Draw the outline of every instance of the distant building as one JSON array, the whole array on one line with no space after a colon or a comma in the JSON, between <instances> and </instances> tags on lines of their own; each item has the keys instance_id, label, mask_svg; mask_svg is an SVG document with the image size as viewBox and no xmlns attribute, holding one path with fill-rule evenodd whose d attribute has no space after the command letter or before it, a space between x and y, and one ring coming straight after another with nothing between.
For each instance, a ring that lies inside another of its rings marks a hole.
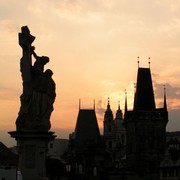
<instances>
[{"instance_id":1,"label":"distant building","mask_svg":"<svg viewBox=\"0 0 180 180\"><path fill-rule=\"evenodd\" d=\"M109 161L109 155L106 151L105 149L105 145L102 137L101 137L98 125L96 116L95 109L79 109L79 113L77 119L75 130L70 136L70 143L69 156L68 154L69 159L68 159L71 166L71 172L72 176L76 175L78 176L87 177L91 177L100 176L105 173L104 171L108 165Z\"/></svg>"},{"instance_id":2,"label":"distant building","mask_svg":"<svg viewBox=\"0 0 180 180\"><path fill-rule=\"evenodd\" d=\"M125 149L126 143L126 132L125 128L124 123L122 112L120 108L120 103L118 106L118 110L116 111L116 115L114 119L113 115L112 110L111 111L109 99L108 102L107 108L104 115L104 120L103 124L104 124L103 130L103 134L106 147L106 149L111 155L111 160L113 165L117 167L119 167L123 165L123 161L126 155Z\"/></svg>"},{"instance_id":3,"label":"distant building","mask_svg":"<svg viewBox=\"0 0 180 180\"><path fill-rule=\"evenodd\" d=\"M54 158L61 159L61 156L66 152L68 148L69 140L67 139L61 139L58 138L54 139L55 140L49 142L48 147L48 154L47 154L50 158Z\"/></svg>"},{"instance_id":4,"label":"distant building","mask_svg":"<svg viewBox=\"0 0 180 180\"><path fill-rule=\"evenodd\" d=\"M137 79L135 96L134 101L134 108L130 111L125 108L126 110L124 118L124 123L125 121L127 143L126 146L127 166L131 171L135 172L135 177L131 178L138 178L156 180L159 178L158 169L161 161L164 155L166 142L166 125L168 121L168 115L166 101L166 95L164 94L164 108L156 108L153 88L151 76L150 68L138 68L138 72Z\"/></svg>"},{"instance_id":5,"label":"distant building","mask_svg":"<svg viewBox=\"0 0 180 180\"><path fill-rule=\"evenodd\" d=\"M49 180L60 179L67 176L67 171L66 166L67 164L63 157L66 152L68 149L69 140L65 139L58 139L58 138L51 141L49 142L48 146L48 150L46 162L47 175Z\"/></svg>"},{"instance_id":6,"label":"distant building","mask_svg":"<svg viewBox=\"0 0 180 180\"><path fill-rule=\"evenodd\" d=\"M180 179L180 131L176 132L167 132L166 137L167 141L166 146L166 150L165 155L162 161L161 161L159 170L160 174L160 179L163 180L171 180Z\"/></svg>"},{"instance_id":7,"label":"distant building","mask_svg":"<svg viewBox=\"0 0 180 180\"><path fill-rule=\"evenodd\" d=\"M136 88L134 99L134 105L133 110L128 110L127 103L127 92L125 98L125 111L124 118L119 105L114 119L113 113L111 109L109 99L108 101L107 108L104 115L103 128L103 135L100 134L95 112L95 109L79 109L75 130L70 136L69 147L66 155L66 159L69 164L69 169L72 175L78 175L84 177L85 173L90 180L92 176L96 176L100 179L115 180L156 180L166 178L170 176L179 177L180 172L179 157L180 136L174 134L173 139L167 134L168 143L166 143L166 125L168 121L168 114L166 100L166 94L164 88L164 104L162 108L156 108L152 81L150 68L140 68L139 66L138 70ZM168 145L168 149L166 149L166 145ZM177 160L172 160L172 157ZM172 165L176 162L175 166ZM175 140L174 136L179 136L175 138Z\"/></svg>"},{"instance_id":8,"label":"distant building","mask_svg":"<svg viewBox=\"0 0 180 180\"><path fill-rule=\"evenodd\" d=\"M79 112L76 124L75 131L75 137L74 144L75 152L78 153L82 152L89 146L94 145L92 146L100 145L101 143L101 138L99 129L96 116L95 111L94 109L80 109Z\"/></svg>"},{"instance_id":9,"label":"distant building","mask_svg":"<svg viewBox=\"0 0 180 180\"><path fill-rule=\"evenodd\" d=\"M0 144L0 180L15 180L17 179L18 159L18 155L17 155L10 151L10 149L8 149L1 141Z\"/></svg>"}]
</instances>

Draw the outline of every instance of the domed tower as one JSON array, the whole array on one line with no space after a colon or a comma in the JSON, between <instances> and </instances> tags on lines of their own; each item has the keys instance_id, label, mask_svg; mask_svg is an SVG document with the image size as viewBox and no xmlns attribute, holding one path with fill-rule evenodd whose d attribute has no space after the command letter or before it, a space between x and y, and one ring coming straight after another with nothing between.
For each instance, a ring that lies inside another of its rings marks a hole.
<instances>
[{"instance_id":1,"label":"domed tower","mask_svg":"<svg viewBox=\"0 0 180 180\"><path fill-rule=\"evenodd\" d=\"M110 107L110 103L108 98L108 103L107 108L105 112L104 119L104 136L106 147L107 149L111 151L112 150L114 149L115 145L114 138L115 140L115 121L113 119L113 115L112 111Z\"/></svg>"}]
</instances>

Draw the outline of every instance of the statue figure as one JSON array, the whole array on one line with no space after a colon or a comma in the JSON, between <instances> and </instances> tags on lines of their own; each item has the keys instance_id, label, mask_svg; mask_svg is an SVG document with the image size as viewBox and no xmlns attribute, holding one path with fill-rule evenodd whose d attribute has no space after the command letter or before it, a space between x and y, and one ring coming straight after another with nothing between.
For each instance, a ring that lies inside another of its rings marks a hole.
<instances>
[{"instance_id":1,"label":"statue figure","mask_svg":"<svg viewBox=\"0 0 180 180\"><path fill-rule=\"evenodd\" d=\"M31 35L29 30L27 26L24 26L21 33L19 33L19 43L22 48L23 52L22 57L20 61L20 69L22 77L23 85L23 92L20 98L21 100L21 105L19 113L16 122L17 131L48 131L51 126L50 121L50 117L53 110L53 104L55 100L56 95L55 90L55 84L52 78L53 72L48 68L44 73L44 66L49 62L49 58L45 56L38 56L35 52L35 47L31 45L35 38L35 37ZM32 66L32 64L32 54L36 60Z\"/></svg>"}]
</instances>

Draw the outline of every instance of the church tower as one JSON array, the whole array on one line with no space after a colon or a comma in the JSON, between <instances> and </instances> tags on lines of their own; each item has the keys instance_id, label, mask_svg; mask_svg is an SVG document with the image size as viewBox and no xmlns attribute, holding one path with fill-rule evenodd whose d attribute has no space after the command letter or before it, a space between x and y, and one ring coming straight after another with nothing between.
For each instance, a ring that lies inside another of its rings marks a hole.
<instances>
[{"instance_id":1,"label":"church tower","mask_svg":"<svg viewBox=\"0 0 180 180\"><path fill-rule=\"evenodd\" d=\"M115 129L116 141L116 145L117 143L120 144L121 146L125 146L126 142L126 133L124 123L122 111L120 108L120 104L118 104L118 108L116 112L116 116L114 122L115 120Z\"/></svg>"},{"instance_id":2,"label":"church tower","mask_svg":"<svg viewBox=\"0 0 180 180\"><path fill-rule=\"evenodd\" d=\"M110 104L109 100L108 98L108 103L107 108L105 112L104 119L104 127L103 125L104 129L104 136L106 147L109 151L113 150L115 147L115 141L114 143L115 135L115 124L114 122L112 110L111 111Z\"/></svg>"},{"instance_id":3,"label":"church tower","mask_svg":"<svg viewBox=\"0 0 180 180\"><path fill-rule=\"evenodd\" d=\"M136 90L134 100L134 107L132 111L126 110L124 119L125 123L127 143L127 149L126 151L128 168L135 172L138 178L143 177L142 178L147 179L158 180L158 174L157 170L161 159L164 153L165 148L166 136L166 125L168 121L168 115L166 103L166 96L164 95L164 108L156 108L153 87L150 68L142 68L138 67L137 81L136 86Z\"/></svg>"}]
</instances>

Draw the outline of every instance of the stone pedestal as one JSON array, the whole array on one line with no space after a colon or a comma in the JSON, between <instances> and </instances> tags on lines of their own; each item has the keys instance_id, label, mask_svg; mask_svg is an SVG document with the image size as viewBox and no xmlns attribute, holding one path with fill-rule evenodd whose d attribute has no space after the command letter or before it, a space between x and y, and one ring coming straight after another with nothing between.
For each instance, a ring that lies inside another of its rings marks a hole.
<instances>
[{"instance_id":1,"label":"stone pedestal","mask_svg":"<svg viewBox=\"0 0 180 180\"><path fill-rule=\"evenodd\" d=\"M56 136L52 134L54 134L55 133L50 131L48 132L35 132L31 131L27 132L17 131L12 131L14 132L9 132L10 136L16 139L19 156L19 167L18 167L21 172L23 180L47 180L46 171L46 154L48 146L48 142L53 140Z\"/></svg>"}]
</instances>

